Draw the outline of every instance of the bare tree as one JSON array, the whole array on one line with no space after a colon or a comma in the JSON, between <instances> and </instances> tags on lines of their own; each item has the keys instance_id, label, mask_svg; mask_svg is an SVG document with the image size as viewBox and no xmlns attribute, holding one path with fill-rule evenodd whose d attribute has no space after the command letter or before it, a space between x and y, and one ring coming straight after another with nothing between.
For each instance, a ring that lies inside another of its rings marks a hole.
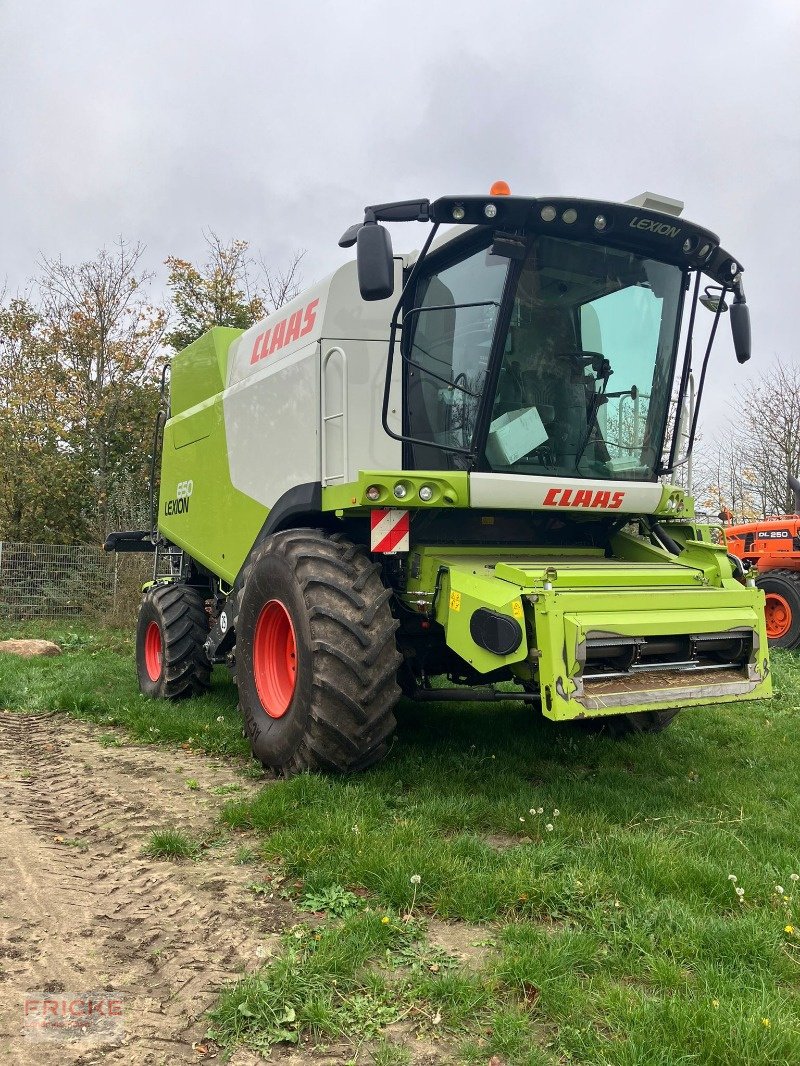
<instances>
[{"instance_id":1,"label":"bare tree","mask_svg":"<svg viewBox=\"0 0 800 1066\"><path fill-rule=\"evenodd\" d=\"M800 471L800 367L797 363L787 364L779 360L764 375L761 382L741 404L740 417L744 428L742 445L759 491L764 514L789 514L794 508L793 496L787 485L787 474L797 476Z\"/></svg>"},{"instance_id":2,"label":"bare tree","mask_svg":"<svg viewBox=\"0 0 800 1066\"><path fill-rule=\"evenodd\" d=\"M300 264L305 252L295 252L286 268L276 270L268 267L261 257L257 264L250 254L248 242L237 238L225 243L213 230L204 234L207 250L206 260L200 267L178 257L170 257L165 261L169 269L168 284L172 293L174 326L165 341L178 352L215 325L245 329L295 296L300 288Z\"/></svg>"},{"instance_id":3,"label":"bare tree","mask_svg":"<svg viewBox=\"0 0 800 1066\"><path fill-rule=\"evenodd\" d=\"M270 307L276 310L294 298L299 293L302 282L300 272L300 265L306 253L305 249L293 253L286 268L275 270L268 267L261 256L259 260L264 276L264 286Z\"/></svg>"},{"instance_id":4,"label":"bare tree","mask_svg":"<svg viewBox=\"0 0 800 1066\"><path fill-rule=\"evenodd\" d=\"M70 381L70 402L60 410L67 445L87 480L87 492L95 503L95 534L106 532L109 496L113 481L145 466L146 440L157 396L156 382L159 363L163 356L162 341L166 318L164 310L150 304L146 290L152 275L140 268L143 245L129 245L122 239L111 249L102 249L94 259L74 266L57 259L42 258L38 284L41 300L42 330Z\"/></svg>"},{"instance_id":5,"label":"bare tree","mask_svg":"<svg viewBox=\"0 0 800 1066\"><path fill-rule=\"evenodd\" d=\"M720 510L729 509L736 519L746 520L791 512L794 506L793 496L787 485L787 475L800 472L800 366L779 361L766 371L760 383L741 400L735 421L731 422L722 436L708 450L704 491L697 495L699 500L704 495L708 504Z\"/></svg>"}]
</instances>

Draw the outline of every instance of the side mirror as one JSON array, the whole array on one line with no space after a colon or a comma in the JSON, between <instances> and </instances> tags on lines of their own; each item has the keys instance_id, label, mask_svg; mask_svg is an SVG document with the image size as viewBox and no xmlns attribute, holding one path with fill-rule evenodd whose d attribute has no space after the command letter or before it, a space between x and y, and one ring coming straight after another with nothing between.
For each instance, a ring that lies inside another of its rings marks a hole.
<instances>
[{"instance_id":1,"label":"side mirror","mask_svg":"<svg viewBox=\"0 0 800 1066\"><path fill-rule=\"evenodd\" d=\"M737 361L742 364L748 361L751 355L751 336L749 308L745 302L733 302L730 307L731 327L734 346Z\"/></svg>"},{"instance_id":2,"label":"side mirror","mask_svg":"<svg viewBox=\"0 0 800 1066\"><path fill-rule=\"evenodd\" d=\"M366 223L357 232L357 265L360 294L365 301L373 301L386 299L394 293L394 273L393 252L390 234L384 227L376 223Z\"/></svg>"}]
</instances>

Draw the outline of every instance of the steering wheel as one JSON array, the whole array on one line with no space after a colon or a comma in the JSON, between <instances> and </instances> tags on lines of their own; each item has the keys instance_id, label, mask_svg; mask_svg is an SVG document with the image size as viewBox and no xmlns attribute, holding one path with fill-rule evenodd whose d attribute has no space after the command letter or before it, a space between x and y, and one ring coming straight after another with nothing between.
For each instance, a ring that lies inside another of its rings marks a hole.
<instances>
[{"instance_id":1,"label":"steering wheel","mask_svg":"<svg viewBox=\"0 0 800 1066\"><path fill-rule=\"evenodd\" d=\"M575 369L591 367L598 379L607 380L613 372L609 361L603 353L592 351L574 349L570 351L557 352L555 357L559 359L568 359L572 361Z\"/></svg>"}]
</instances>

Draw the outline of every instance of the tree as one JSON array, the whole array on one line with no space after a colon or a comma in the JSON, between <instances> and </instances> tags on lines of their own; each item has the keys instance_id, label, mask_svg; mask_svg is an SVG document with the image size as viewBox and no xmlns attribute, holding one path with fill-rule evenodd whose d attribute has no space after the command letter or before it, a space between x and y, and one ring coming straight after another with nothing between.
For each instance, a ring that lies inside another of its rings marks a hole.
<instances>
[{"instance_id":1,"label":"tree","mask_svg":"<svg viewBox=\"0 0 800 1066\"><path fill-rule=\"evenodd\" d=\"M788 365L779 360L763 376L761 382L740 404L740 415L743 425L742 446L757 489L762 514L784 514L794 512L793 495L787 485L787 475L800 476L800 367L795 363Z\"/></svg>"},{"instance_id":2,"label":"tree","mask_svg":"<svg viewBox=\"0 0 800 1066\"><path fill-rule=\"evenodd\" d=\"M88 505L85 525L93 538L102 537L117 520L115 498L135 484L138 496L145 497L149 467L150 431L158 401L158 373L163 356L162 341L167 313L148 302L147 286L152 276L139 267L144 247L120 241L110 250L102 249L94 259L75 266L58 259L41 259L41 331L68 381L69 399L60 409L65 446L83 483Z\"/></svg>"},{"instance_id":3,"label":"tree","mask_svg":"<svg viewBox=\"0 0 800 1066\"><path fill-rule=\"evenodd\" d=\"M747 466L740 442L731 437L717 444L712 453L706 457L704 468L705 476L696 495L699 508L715 515L728 511L739 520L746 521L757 517L761 514L754 471Z\"/></svg>"},{"instance_id":4,"label":"tree","mask_svg":"<svg viewBox=\"0 0 800 1066\"><path fill-rule=\"evenodd\" d=\"M261 259L257 265L250 255L248 241L234 239L226 244L213 231L206 234L207 257L205 263L199 268L186 260L171 256L165 261L169 269L168 282L178 323L164 340L178 352L215 325L246 329L268 313L292 299L299 290L299 268L304 252L295 252L285 270L271 271Z\"/></svg>"},{"instance_id":5,"label":"tree","mask_svg":"<svg viewBox=\"0 0 800 1066\"><path fill-rule=\"evenodd\" d=\"M793 512L794 508L793 496L787 485L787 475L800 473L800 367L778 361L762 375L761 382L740 401L736 419L727 429L723 439L713 446L708 461L706 497L708 505L720 510L728 508L739 521Z\"/></svg>"},{"instance_id":6,"label":"tree","mask_svg":"<svg viewBox=\"0 0 800 1066\"><path fill-rule=\"evenodd\" d=\"M66 442L62 413L70 402L70 383L55 351L44 336L40 315L27 299L14 298L0 308L0 453L3 458L3 475L0 481L0 540L56 541L81 539L85 531L81 487Z\"/></svg>"}]
</instances>

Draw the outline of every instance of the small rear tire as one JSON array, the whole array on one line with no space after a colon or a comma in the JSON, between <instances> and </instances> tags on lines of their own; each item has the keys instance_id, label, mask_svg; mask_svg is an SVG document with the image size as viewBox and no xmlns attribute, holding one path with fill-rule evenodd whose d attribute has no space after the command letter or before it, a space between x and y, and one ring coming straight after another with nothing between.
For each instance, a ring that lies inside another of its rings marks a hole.
<instances>
[{"instance_id":1,"label":"small rear tire","mask_svg":"<svg viewBox=\"0 0 800 1066\"><path fill-rule=\"evenodd\" d=\"M208 619L201 591L187 585L171 583L153 586L143 593L137 624L136 647L137 669L140 691L148 697L174 700L200 694L210 687L211 665L203 646L208 634Z\"/></svg>"},{"instance_id":2,"label":"small rear tire","mask_svg":"<svg viewBox=\"0 0 800 1066\"><path fill-rule=\"evenodd\" d=\"M306 771L349 773L367 768L386 756L395 726L394 708L401 693L396 678L401 659L394 640L397 626L389 607L390 591L382 585L377 566L362 547L314 529L297 529L274 534L255 550L247 566L236 630L236 662L240 705L254 757L270 770L286 776Z\"/></svg>"},{"instance_id":3,"label":"small rear tire","mask_svg":"<svg viewBox=\"0 0 800 1066\"><path fill-rule=\"evenodd\" d=\"M768 640L771 647L793 649L800 646L800 575L791 570L774 569L757 576L755 585L765 591L765 616Z\"/></svg>"}]
</instances>

